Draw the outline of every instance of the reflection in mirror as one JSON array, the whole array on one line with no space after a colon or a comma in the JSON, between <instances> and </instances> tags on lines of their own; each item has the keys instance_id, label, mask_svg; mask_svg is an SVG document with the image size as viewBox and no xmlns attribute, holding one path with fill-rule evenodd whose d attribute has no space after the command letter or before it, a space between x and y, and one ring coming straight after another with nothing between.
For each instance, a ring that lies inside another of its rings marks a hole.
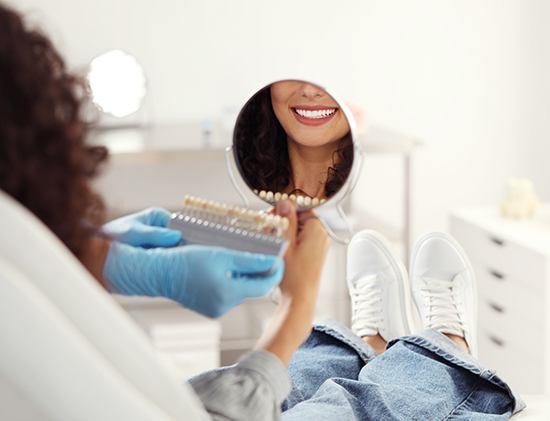
<instances>
[{"instance_id":1,"label":"reflection in mirror","mask_svg":"<svg viewBox=\"0 0 550 421\"><path fill-rule=\"evenodd\" d=\"M295 80L287 80L274 83L260 90L246 103L238 117L235 128L233 149L238 168L245 182L260 198L271 204L288 198L296 202L300 210L316 207L331 198L343 187L349 176L354 157L354 146L348 119L338 102L322 88L308 82Z\"/></svg>"}]
</instances>

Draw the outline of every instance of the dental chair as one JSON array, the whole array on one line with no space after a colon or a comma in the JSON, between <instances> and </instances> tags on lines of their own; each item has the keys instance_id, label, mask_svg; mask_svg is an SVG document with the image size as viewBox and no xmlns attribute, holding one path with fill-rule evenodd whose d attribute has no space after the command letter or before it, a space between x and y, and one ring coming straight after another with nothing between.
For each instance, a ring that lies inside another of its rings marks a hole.
<instances>
[{"instance_id":1,"label":"dental chair","mask_svg":"<svg viewBox=\"0 0 550 421\"><path fill-rule=\"evenodd\" d=\"M203 420L205 415L189 410L193 395L183 391L191 388L181 380L170 375L175 371L154 349L146 336L130 318L98 284L55 236L29 212L0 191L0 419L14 421L47 420L63 421L86 420ZM550 419L550 398L538 397L526 397L528 409L513 419L529 421Z\"/></svg>"},{"instance_id":2,"label":"dental chair","mask_svg":"<svg viewBox=\"0 0 550 421\"><path fill-rule=\"evenodd\" d=\"M148 338L113 299L100 286L54 235L30 213L0 191L0 394L0 419L13 421L20 420L174 420L203 419L204 415L190 411L190 400L199 398L184 392L188 385L169 374L175 371L154 349Z\"/></svg>"}]
</instances>

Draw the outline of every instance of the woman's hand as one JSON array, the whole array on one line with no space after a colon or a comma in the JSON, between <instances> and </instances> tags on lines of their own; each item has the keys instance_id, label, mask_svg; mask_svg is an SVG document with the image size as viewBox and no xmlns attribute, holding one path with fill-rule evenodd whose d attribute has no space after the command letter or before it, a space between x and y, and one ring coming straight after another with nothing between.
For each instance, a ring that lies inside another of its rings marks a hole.
<instances>
[{"instance_id":1,"label":"woman's hand","mask_svg":"<svg viewBox=\"0 0 550 421\"><path fill-rule=\"evenodd\" d=\"M328 237L324 228L318 218L311 211L300 213L299 219L292 201L283 201L278 204L276 213L289 219L289 228L287 232L287 237L289 241L289 246L285 255L285 273L280 288L283 299L302 300L316 300L319 287L320 277L328 245Z\"/></svg>"}]
</instances>

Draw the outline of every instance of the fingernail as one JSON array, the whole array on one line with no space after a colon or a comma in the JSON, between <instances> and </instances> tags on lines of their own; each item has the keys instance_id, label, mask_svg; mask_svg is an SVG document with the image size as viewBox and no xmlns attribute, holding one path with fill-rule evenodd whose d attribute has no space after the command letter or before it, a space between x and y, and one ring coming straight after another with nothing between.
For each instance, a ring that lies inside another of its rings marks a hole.
<instances>
[{"instance_id":1,"label":"fingernail","mask_svg":"<svg viewBox=\"0 0 550 421\"><path fill-rule=\"evenodd\" d=\"M289 202L290 201L285 200L284 201L280 201L277 205L277 213L280 215L288 215L291 211L291 206Z\"/></svg>"}]
</instances>

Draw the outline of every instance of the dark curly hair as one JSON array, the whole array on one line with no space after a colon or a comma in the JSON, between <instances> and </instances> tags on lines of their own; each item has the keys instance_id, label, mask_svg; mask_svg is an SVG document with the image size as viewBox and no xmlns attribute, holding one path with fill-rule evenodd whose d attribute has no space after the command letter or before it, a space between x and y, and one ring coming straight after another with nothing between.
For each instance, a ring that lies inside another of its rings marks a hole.
<instances>
[{"instance_id":1,"label":"dark curly hair","mask_svg":"<svg viewBox=\"0 0 550 421\"><path fill-rule=\"evenodd\" d=\"M18 13L0 4L0 188L24 205L48 226L80 260L87 254L91 237L99 224L103 222L104 208L102 200L90 187L90 181L98 172L98 168L108 155L104 147L90 147L85 144L86 125L80 116L87 90L84 83L67 71L64 61L48 38L38 30L28 29Z\"/></svg>"},{"instance_id":2,"label":"dark curly hair","mask_svg":"<svg viewBox=\"0 0 550 421\"><path fill-rule=\"evenodd\" d=\"M291 172L287 141L287 135L277 118L273 110L270 93L271 86L267 86L252 97L245 105L239 116L235 129L234 140L234 152L237 164L250 188L261 191L281 191L289 185L291 178ZM332 155L332 165L327 170L327 180L325 184L325 196L330 197L338 191L347 179L351 169L353 158L353 145L350 133L338 141L337 148Z\"/></svg>"}]
</instances>

